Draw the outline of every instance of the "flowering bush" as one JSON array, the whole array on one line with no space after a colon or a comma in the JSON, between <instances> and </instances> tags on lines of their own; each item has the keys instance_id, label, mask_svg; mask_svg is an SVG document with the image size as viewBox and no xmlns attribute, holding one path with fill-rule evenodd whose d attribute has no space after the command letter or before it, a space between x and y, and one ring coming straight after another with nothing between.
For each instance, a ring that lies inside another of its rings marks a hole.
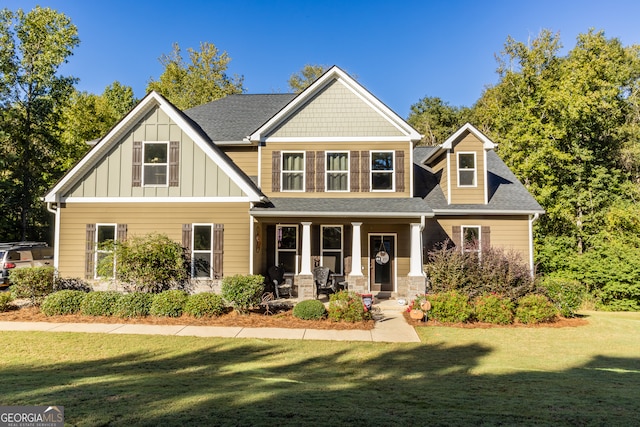
<instances>
[{"instance_id":1,"label":"flowering bush","mask_svg":"<svg viewBox=\"0 0 640 427\"><path fill-rule=\"evenodd\" d=\"M371 313L366 311L361 297L354 292L344 291L340 291L331 295L328 311L328 317L333 321L337 321L356 322L371 319Z\"/></svg>"},{"instance_id":2,"label":"flowering bush","mask_svg":"<svg viewBox=\"0 0 640 427\"><path fill-rule=\"evenodd\" d=\"M473 313L473 308L469 301L469 297L457 291L453 290L452 291L435 294L427 294L425 299L429 300L432 306L430 312L433 319L442 322L459 323L468 321L471 317Z\"/></svg>"},{"instance_id":3,"label":"flowering bush","mask_svg":"<svg viewBox=\"0 0 640 427\"><path fill-rule=\"evenodd\" d=\"M486 294L476 298L474 301L474 313L477 321L504 325L512 323L514 318L514 305L508 298L504 298L496 294Z\"/></svg>"}]
</instances>

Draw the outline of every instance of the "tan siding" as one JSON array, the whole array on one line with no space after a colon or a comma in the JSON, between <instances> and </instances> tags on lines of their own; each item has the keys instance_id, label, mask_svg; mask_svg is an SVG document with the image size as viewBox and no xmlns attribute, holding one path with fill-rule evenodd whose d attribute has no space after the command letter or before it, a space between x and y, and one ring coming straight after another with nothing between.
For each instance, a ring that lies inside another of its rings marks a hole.
<instances>
[{"instance_id":1,"label":"tan siding","mask_svg":"<svg viewBox=\"0 0 640 427\"><path fill-rule=\"evenodd\" d=\"M232 159L235 164L249 176L258 176L258 147L221 147L226 154Z\"/></svg>"},{"instance_id":2,"label":"tan siding","mask_svg":"<svg viewBox=\"0 0 640 427\"><path fill-rule=\"evenodd\" d=\"M75 197L164 197L168 196L199 197L228 197L243 195L240 187L233 182L220 167L215 164L167 115L157 108L147 114L129 134L124 136L82 179L77 185L65 195ZM180 178L178 187L132 187L132 172L131 174L133 141L171 141L180 141Z\"/></svg>"},{"instance_id":3,"label":"tan siding","mask_svg":"<svg viewBox=\"0 0 640 427\"><path fill-rule=\"evenodd\" d=\"M515 250L521 254L524 262L528 264L530 253L529 218L526 216L514 216L502 217L486 216L482 217L446 217L429 220L425 228L425 236L424 240L426 245L434 238L449 238L452 242L454 241L452 229L453 226L489 226L491 246Z\"/></svg>"},{"instance_id":4,"label":"tan siding","mask_svg":"<svg viewBox=\"0 0 640 427\"><path fill-rule=\"evenodd\" d=\"M62 277L84 277L86 223L122 223L128 225L128 236L143 235L153 232L165 233L174 241L181 242L182 223L224 223L224 275L245 274L249 273L249 207L248 203L188 204L162 204L148 203L142 204L125 203L121 204L67 204L66 208L60 209L61 220L59 270Z\"/></svg>"},{"instance_id":5,"label":"tan siding","mask_svg":"<svg viewBox=\"0 0 640 427\"><path fill-rule=\"evenodd\" d=\"M482 142L469 132L460 142L458 142L450 154L451 172L451 204L485 204L485 172L484 151ZM474 152L476 156L477 187L458 187L458 177L457 152Z\"/></svg>"},{"instance_id":6,"label":"tan siding","mask_svg":"<svg viewBox=\"0 0 640 427\"><path fill-rule=\"evenodd\" d=\"M307 137L322 136L326 137L369 136L403 136L399 130L345 86L341 82L335 81L310 100L296 113L267 136L274 137Z\"/></svg>"},{"instance_id":7,"label":"tan siding","mask_svg":"<svg viewBox=\"0 0 640 427\"><path fill-rule=\"evenodd\" d=\"M319 197L330 198L352 198L357 197L361 198L372 197L411 197L410 188L411 167L410 162L410 151L411 144L407 142L337 142L315 143L272 143L267 144L261 151L262 155L262 162L261 189L269 197L306 197L315 198ZM367 191L353 192L328 192L324 191L308 192L271 192L272 186L272 152L277 151L329 151L349 151L352 150L363 151L376 150L387 151L404 150L404 192L371 192Z\"/></svg>"},{"instance_id":8,"label":"tan siding","mask_svg":"<svg viewBox=\"0 0 640 427\"><path fill-rule=\"evenodd\" d=\"M446 153L441 155L437 158L435 160L432 164L432 168L435 173L441 172L440 181L440 185L442 189L445 198L448 198L448 178L447 157Z\"/></svg>"}]
</instances>

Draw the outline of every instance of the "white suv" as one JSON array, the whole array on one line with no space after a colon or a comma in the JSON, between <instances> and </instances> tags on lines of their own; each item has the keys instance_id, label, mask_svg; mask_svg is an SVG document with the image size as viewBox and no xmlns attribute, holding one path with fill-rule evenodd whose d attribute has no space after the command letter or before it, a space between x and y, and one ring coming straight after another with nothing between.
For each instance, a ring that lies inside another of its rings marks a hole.
<instances>
[{"instance_id":1,"label":"white suv","mask_svg":"<svg viewBox=\"0 0 640 427\"><path fill-rule=\"evenodd\" d=\"M54 252L52 247L49 247L47 243L41 242L13 242L9 243L0 243L0 288L5 288L9 286L9 275L10 271L16 268L45 266L49 266L53 267Z\"/></svg>"}]
</instances>

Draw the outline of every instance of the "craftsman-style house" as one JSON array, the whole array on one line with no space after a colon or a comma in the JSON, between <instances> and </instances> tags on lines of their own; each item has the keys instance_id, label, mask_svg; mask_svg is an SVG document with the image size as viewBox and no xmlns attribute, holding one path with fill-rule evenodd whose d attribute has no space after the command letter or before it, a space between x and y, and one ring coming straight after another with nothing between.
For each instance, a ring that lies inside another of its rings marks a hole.
<instances>
[{"instance_id":1,"label":"craftsman-style house","mask_svg":"<svg viewBox=\"0 0 640 427\"><path fill-rule=\"evenodd\" d=\"M194 281L217 289L221 277L237 274L265 274L269 266L282 265L301 299L314 297L312 270L319 265L326 266L353 290L360 292L385 291L404 298L425 291L423 267L427 250L446 239L462 248L468 240L515 249L533 264L531 223L544 211L494 152L494 143L468 123L439 147L415 147L422 135L342 70L334 66L301 94L234 95L182 112L160 95L152 91L106 135L44 196L50 210L55 212L55 260L59 275L101 281L96 268L104 255L101 242L154 232L163 232L189 250L194 261L192 271Z\"/></svg>"}]
</instances>

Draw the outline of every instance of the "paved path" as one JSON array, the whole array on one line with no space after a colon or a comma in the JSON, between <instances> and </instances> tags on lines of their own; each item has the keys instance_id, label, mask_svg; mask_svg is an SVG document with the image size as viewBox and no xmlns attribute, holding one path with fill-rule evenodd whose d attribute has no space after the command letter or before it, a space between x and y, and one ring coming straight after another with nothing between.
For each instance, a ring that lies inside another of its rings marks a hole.
<instances>
[{"instance_id":1,"label":"paved path","mask_svg":"<svg viewBox=\"0 0 640 427\"><path fill-rule=\"evenodd\" d=\"M407 324L402 313L402 306L393 306L394 302L390 301L379 305L382 315L376 322L373 330L329 330L307 329L233 327L168 325L122 324L81 323L27 322L0 321L0 331L37 331L60 332L85 332L92 333L165 335L211 337L243 338L285 339L388 342L421 342L413 327Z\"/></svg>"}]
</instances>

